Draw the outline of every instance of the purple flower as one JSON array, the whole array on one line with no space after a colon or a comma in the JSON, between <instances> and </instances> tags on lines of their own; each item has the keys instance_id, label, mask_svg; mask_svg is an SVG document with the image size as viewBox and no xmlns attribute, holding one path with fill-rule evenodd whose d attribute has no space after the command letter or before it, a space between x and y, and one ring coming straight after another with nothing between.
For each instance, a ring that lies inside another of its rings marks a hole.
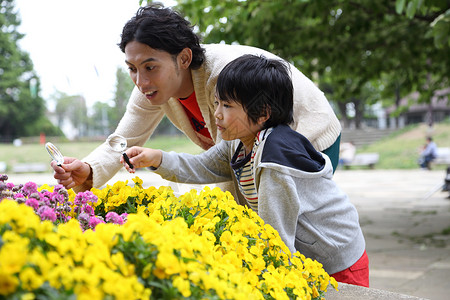
<instances>
[{"instance_id":1,"label":"purple flower","mask_svg":"<svg viewBox=\"0 0 450 300\"><path fill-rule=\"evenodd\" d=\"M89 224L90 228L95 229L96 226L100 223L105 223L103 219L102 219L98 217L94 216L90 218Z\"/></svg>"},{"instance_id":2,"label":"purple flower","mask_svg":"<svg viewBox=\"0 0 450 300\"><path fill-rule=\"evenodd\" d=\"M55 203L60 203L60 204L64 203L64 195L57 193L53 193L52 196L52 201Z\"/></svg>"},{"instance_id":3,"label":"purple flower","mask_svg":"<svg viewBox=\"0 0 450 300\"><path fill-rule=\"evenodd\" d=\"M94 214L94 210L90 205L86 204L87 205L83 205L82 208L82 212L86 213L90 216L93 216Z\"/></svg>"},{"instance_id":4,"label":"purple flower","mask_svg":"<svg viewBox=\"0 0 450 300\"><path fill-rule=\"evenodd\" d=\"M51 220L49 221L55 222L57 218L56 215L56 214L53 209L47 206L41 206L38 210L38 212L37 212L40 216L42 221L47 220Z\"/></svg>"},{"instance_id":5,"label":"purple flower","mask_svg":"<svg viewBox=\"0 0 450 300\"><path fill-rule=\"evenodd\" d=\"M22 191L26 196L32 195L30 194L37 192L37 184L33 182L28 182L23 186Z\"/></svg>"},{"instance_id":6,"label":"purple flower","mask_svg":"<svg viewBox=\"0 0 450 300\"><path fill-rule=\"evenodd\" d=\"M24 198L25 197L24 194L20 193L16 193L14 196L14 199L20 198Z\"/></svg>"},{"instance_id":7,"label":"purple flower","mask_svg":"<svg viewBox=\"0 0 450 300\"><path fill-rule=\"evenodd\" d=\"M106 215L106 222L112 223L114 224L123 225L124 223L123 219L115 212L108 212Z\"/></svg>"},{"instance_id":8,"label":"purple flower","mask_svg":"<svg viewBox=\"0 0 450 300\"><path fill-rule=\"evenodd\" d=\"M79 214L78 218L79 222L85 224L89 224L90 218L90 216L86 213L83 212Z\"/></svg>"},{"instance_id":9,"label":"purple flower","mask_svg":"<svg viewBox=\"0 0 450 300\"><path fill-rule=\"evenodd\" d=\"M54 193L58 193L59 191L60 190L64 188L64 186L60 184L56 184L58 185L55 185L53 191Z\"/></svg>"},{"instance_id":10,"label":"purple flower","mask_svg":"<svg viewBox=\"0 0 450 300\"><path fill-rule=\"evenodd\" d=\"M127 220L128 213L122 213L120 216L123 220L125 223Z\"/></svg>"},{"instance_id":11,"label":"purple flower","mask_svg":"<svg viewBox=\"0 0 450 300\"><path fill-rule=\"evenodd\" d=\"M94 204L97 200L97 197L91 192L89 191L85 191L87 192L81 192L76 195L74 200L74 204L80 206L88 203L89 202L93 202Z\"/></svg>"},{"instance_id":12,"label":"purple flower","mask_svg":"<svg viewBox=\"0 0 450 300\"><path fill-rule=\"evenodd\" d=\"M38 210L39 206L39 201L34 198L30 198L26 200L25 204L31 207L35 210Z\"/></svg>"},{"instance_id":13,"label":"purple flower","mask_svg":"<svg viewBox=\"0 0 450 300\"><path fill-rule=\"evenodd\" d=\"M6 182L7 189L12 190L13 189L15 185L12 183L8 182L7 184Z\"/></svg>"}]
</instances>

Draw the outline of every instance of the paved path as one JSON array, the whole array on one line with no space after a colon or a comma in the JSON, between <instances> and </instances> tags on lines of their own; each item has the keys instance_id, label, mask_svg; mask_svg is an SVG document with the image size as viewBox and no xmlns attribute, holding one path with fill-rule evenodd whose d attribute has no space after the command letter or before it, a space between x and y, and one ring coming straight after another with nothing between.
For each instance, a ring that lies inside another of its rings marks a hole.
<instances>
[{"instance_id":1,"label":"paved path","mask_svg":"<svg viewBox=\"0 0 450 300\"><path fill-rule=\"evenodd\" d=\"M360 222L365 235L370 263L370 287L398 293L431 299L450 299L449 293L450 261L450 201L448 192L442 192L439 187L444 183L445 171L427 171L419 170L397 171L378 170L344 171L338 170L335 176L335 180L348 195L357 208L360 215Z\"/></svg>"},{"instance_id":2,"label":"paved path","mask_svg":"<svg viewBox=\"0 0 450 300\"><path fill-rule=\"evenodd\" d=\"M449 192L443 192L438 188L444 183L445 171L401 170L338 170L335 175L335 181L348 195L357 208L360 215L360 221L367 241L367 251L370 261L370 284L371 288L429 299L449 299L450 257L450 199L447 199ZM31 180L39 184L55 184L50 174L16 175L11 173L9 181L16 183L25 182ZM170 185L158 176L145 171L136 173L144 182L144 186ZM120 172L108 183L112 184L118 180L131 180L135 177L125 172ZM200 186L171 184L175 191L181 193Z\"/></svg>"}]
</instances>

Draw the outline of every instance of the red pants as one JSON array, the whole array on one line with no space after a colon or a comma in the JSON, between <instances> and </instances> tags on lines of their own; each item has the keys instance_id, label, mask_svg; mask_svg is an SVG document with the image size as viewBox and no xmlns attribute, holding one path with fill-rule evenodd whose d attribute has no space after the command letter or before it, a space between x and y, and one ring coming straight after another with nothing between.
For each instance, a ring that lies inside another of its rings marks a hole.
<instances>
[{"instance_id":1,"label":"red pants","mask_svg":"<svg viewBox=\"0 0 450 300\"><path fill-rule=\"evenodd\" d=\"M344 270L330 275L333 277L339 282L367 287L369 287L369 259L365 250L361 257L355 264Z\"/></svg>"}]
</instances>

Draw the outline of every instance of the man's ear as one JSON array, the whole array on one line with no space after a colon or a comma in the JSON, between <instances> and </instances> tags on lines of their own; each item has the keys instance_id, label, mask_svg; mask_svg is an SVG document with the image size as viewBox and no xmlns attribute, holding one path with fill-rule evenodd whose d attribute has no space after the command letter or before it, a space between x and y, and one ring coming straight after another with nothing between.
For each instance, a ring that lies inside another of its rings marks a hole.
<instances>
[{"instance_id":1,"label":"man's ear","mask_svg":"<svg viewBox=\"0 0 450 300\"><path fill-rule=\"evenodd\" d=\"M189 48L184 48L178 55L178 61L180 68L186 69L189 68L190 65L192 61L192 50Z\"/></svg>"}]
</instances>

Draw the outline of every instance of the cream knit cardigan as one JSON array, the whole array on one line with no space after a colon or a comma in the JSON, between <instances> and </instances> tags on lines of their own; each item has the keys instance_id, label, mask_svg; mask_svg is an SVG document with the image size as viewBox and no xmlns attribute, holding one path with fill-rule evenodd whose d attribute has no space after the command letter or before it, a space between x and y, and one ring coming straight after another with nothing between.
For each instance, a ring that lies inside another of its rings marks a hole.
<instances>
[{"instance_id":1,"label":"cream knit cardigan","mask_svg":"<svg viewBox=\"0 0 450 300\"><path fill-rule=\"evenodd\" d=\"M335 142L341 131L341 125L323 93L317 88L315 84L291 64L292 79L294 87L294 122L291 127L309 139L315 148L321 151L329 147ZM128 147L137 145L142 146L150 137L165 114L173 124L195 143L204 149L209 148L209 144L194 131L182 106L177 99L172 98L164 105L152 105L139 90L135 87L130 97L126 111L115 132L127 138ZM214 103L215 87L218 75L225 65L234 59L245 54L263 55L269 58L276 58L278 57L266 51L253 47L237 45L211 44L204 45L206 58L200 69L191 70L194 87L199 107L212 138L216 144L220 139L215 125L214 110ZM118 172L122 166L119 161L121 154L110 150L105 142L82 160L91 166L93 174L92 186L98 188L102 186ZM76 187L76 191L86 190L91 188L90 184Z\"/></svg>"}]
</instances>

